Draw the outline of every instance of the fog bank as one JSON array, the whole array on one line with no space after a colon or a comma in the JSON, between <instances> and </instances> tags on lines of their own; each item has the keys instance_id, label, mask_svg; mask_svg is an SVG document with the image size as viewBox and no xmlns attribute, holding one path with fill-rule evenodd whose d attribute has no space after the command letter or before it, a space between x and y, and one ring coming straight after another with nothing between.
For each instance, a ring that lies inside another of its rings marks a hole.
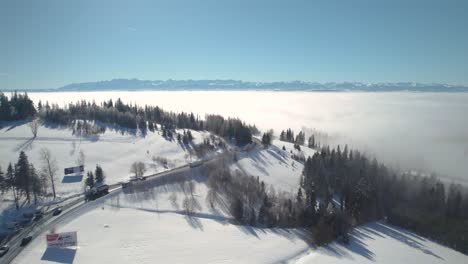
<instances>
[{"instance_id":1,"label":"fog bank","mask_svg":"<svg viewBox=\"0 0 468 264\"><path fill-rule=\"evenodd\" d=\"M38 100L53 102L61 105L81 99L94 100L99 103L105 100L121 98L125 101L139 104L158 105L166 110L192 112L197 114L214 113L225 116L238 117L249 123L254 123L261 129L273 128L278 134L281 129L293 128L296 132L303 128L317 129L330 135L330 143L348 143L378 157L388 164L406 169L422 169L439 173L443 176L468 182L468 93L420 93L400 92L396 93L326 92L206 91L146 91L144 92L71 92L49 93L29 93L30 96L37 104Z\"/></svg>"}]
</instances>

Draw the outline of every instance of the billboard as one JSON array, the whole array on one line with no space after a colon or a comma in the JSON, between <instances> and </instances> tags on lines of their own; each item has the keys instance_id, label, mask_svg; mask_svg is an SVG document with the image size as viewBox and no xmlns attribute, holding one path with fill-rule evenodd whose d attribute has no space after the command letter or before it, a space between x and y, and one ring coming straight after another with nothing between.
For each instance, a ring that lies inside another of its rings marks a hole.
<instances>
[{"instance_id":1,"label":"billboard","mask_svg":"<svg viewBox=\"0 0 468 264\"><path fill-rule=\"evenodd\" d=\"M46 234L47 246L50 247L66 247L77 246L77 233L76 231L74 232L68 232L60 233Z\"/></svg>"},{"instance_id":2,"label":"billboard","mask_svg":"<svg viewBox=\"0 0 468 264\"><path fill-rule=\"evenodd\" d=\"M80 166L65 168L64 170L64 174L66 175L76 173L84 172L84 165L80 165Z\"/></svg>"}]
</instances>

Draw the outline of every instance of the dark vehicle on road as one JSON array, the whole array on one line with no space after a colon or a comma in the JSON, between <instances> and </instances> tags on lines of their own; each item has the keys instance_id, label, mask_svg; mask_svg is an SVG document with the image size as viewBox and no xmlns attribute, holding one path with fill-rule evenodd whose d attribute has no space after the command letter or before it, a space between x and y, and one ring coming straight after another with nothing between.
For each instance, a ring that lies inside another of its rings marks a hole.
<instances>
[{"instance_id":1,"label":"dark vehicle on road","mask_svg":"<svg viewBox=\"0 0 468 264\"><path fill-rule=\"evenodd\" d=\"M53 216L57 216L57 215L61 214L62 210L61 207L57 207L53 212Z\"/></svg>"},{"instance_id":2,"label":"dark vehicle on road","mask_svg":"<svg viewBox=\"0 0 468 264\"><path fill-rule=\"evenodd\" d=\"M43 214L41 213L36 213L33 219L33 221L38 221L43 218Z\"/></svg>"},{"instance_id":3,"label":"dark vehicle on road","mask_svg":"<svg viewBox=\"0 0 468 264\"><path fill-rule=\"evenodd\" d=\"M126 188L130 186L130 182L122 182L121 184L122 188Z\"/></svg>"},{"instance_id":4,"label":"dark vehicle on road","mask_svg":"<svg viewBox=\"0 0 468 264\"><path fill-rule=\"evenodd\" d=\"M4 256L9 250L9 246L8 245L4 245L0 247L0 257Z\"/></svg>"},{"instance_id":5,"label":"dark vehicle on road","mask_svg":"<svg viewBox=\"0 0 468 264\"><path fill-rule=\"evenodd\" d=\"M109 186L107 185L100 185L102 186L94 187L86 193L86 198L89 202L89 200L94 200L98 198L108 194L109 192Z\"/></svg>"},{"instance_id":6,"label":"dark vehicle on road","mask_svg":"<svg viewBox=\"0 0 468 264\"><path fill-rule=\"evenodd\" d=\"M24 237L21 241L20 247L21 245L22 247L27 245L32 240L32 236L26 236L28 237Z\"/></svg>"}]
</instances>

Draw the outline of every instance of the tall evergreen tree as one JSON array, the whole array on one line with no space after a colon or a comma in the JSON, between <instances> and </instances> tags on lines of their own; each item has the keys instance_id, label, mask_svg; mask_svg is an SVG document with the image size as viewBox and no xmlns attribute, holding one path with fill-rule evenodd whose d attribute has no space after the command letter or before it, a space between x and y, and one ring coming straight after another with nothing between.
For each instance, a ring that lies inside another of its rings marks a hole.
<instances>
[{"instance_id":1,"label":"tall evergreen tree","mask_svg":"<svg viewBox=\"0 0 468 264\"><path fill-rule=\"evenodd\" d=\"M103 170L101 166L100 165L96 165L95 172L95 179L96 183L103 183L105 178Z\"/></svg>"},{"instance_id":2,"label":"tall evergreen tree","mask_svg":"<svg viewBox=\"0 0 468 264\"><path fill-rule=\"evenodd\" d=\"M17 183L16 174L13 167L12 163L9 163L6 174L6 180L7 188L11 190L13 194L16 209L19 210L19 199L17 189Z\"/></svg>"},{"instance_id":3,"label":"tall evergreen tree","mask_svg":"<svg viewBox=\"0 0 468 264\"><path fill-rule=\"evenodd\" d=\"M19 189L23 191L26 195L26 199L30 204L31 185L32 181L31 180L31 172L30 168L31 168L29 163L28 158L24 151L21 151L19 155L18 161L15 166L15 170L17 185Z\"/></svg>"},{"instance_id":4,"label":"tall evergreen tree","mask_svg":"<svg viewBox=\"0 0 468 264\"><path fill-rule=\"evenodd\" d=\"M90 188L93 188L95 184L95 179L92 171L88 171L87 174L86 180L85 181L85 185Z\"/></svg>"}]
</instances>

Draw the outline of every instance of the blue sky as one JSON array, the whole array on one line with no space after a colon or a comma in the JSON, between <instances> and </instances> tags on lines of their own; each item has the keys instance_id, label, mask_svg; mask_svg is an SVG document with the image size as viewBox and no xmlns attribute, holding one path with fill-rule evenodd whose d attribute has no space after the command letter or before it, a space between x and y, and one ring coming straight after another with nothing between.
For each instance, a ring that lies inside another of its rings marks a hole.
<instances>
[{"instance_id":1,"label":"blue sky","mask_svg":"<svg viewBox=\"0 0 468 264\"><path fill-rule=\"evenodd\" d=\"M157 79L238 79L248 81L284 81L297 80L326 82L357 81L368 82L401 81L434 82L468 85L468 1L434 0L343 0L303 1L223 0L183 1L179 0L125 1L115 0L45 1L0 0L0 89L20 89L53 88L71 83L122 78Z\"/></svg>"}]
</instances>

